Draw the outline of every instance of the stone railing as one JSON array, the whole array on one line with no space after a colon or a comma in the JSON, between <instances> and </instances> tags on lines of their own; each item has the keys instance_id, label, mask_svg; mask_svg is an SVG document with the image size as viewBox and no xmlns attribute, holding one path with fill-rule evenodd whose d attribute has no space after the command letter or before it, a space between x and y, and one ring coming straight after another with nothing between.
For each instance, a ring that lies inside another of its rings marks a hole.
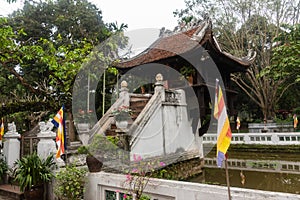
<instances>
[{"instance_id":1,"label":"stone railing","mask_svg":"<svg viewBox=\"0 0 300 200\"><path fill-rule=\"evenodd\" d=\"M148 121L154 112L159 106L161 103L161 93L155 93L151 98L145 107L134 122L133 123L128 132L130 132L132 137L130 143L131 148L135 143L138 138L139 134L145 126L144 126Z\"/></svg>"},{"instance_id":2,"label":"stone railing","mask_svg":"<svg viewBox=\"0 0 300 200\"><path fill-rule=\"evenodd\" d=\"M256 160L232 159L228 159L228 168L230 169L234 169L251 171L272 172L286 172L294 174L300 174L300 163L298 162L287 161L271 160ZM204 161L204 166L206 167L213 168L217 168L216 159L217 158L205 158Z\"/></svg>"},{"instance_id":3,"label":"stone railing","mask_svg":"<svg viewBox=\"0 0 300 200\"><path fill-rule=\"evenodd\" d=\"M274 133L232 133L232 137L231 144L254 144L273 145L299 145L300 143L300 133L296 132L292 132L276 133L272 132ZM217 139L217 134L210 134L212 133L203 135L203 144L212 143L216 143Z\"/></svg>"},{"instance_id":4,"label":"stone railing","mask_svg":"<svg viewBox=\"0 0 300 200\"><path fill-rule=\"evenodd\" d=\"M180 93L176 92L176 89L175 91L173 90L165 90L165 101L166 103L177 104L180 102Z\"/></svg>"},{"instance_id":5,"label":"stone railing","mask_svg":"<svg viewBox=\"0 0 300 200\"><path fill-rule=\"evenodd\" d=\"M252 133L256 133L273 132L290 132L294 131L293 124L291 123L265 123L267 124L261 123L249 123L248 126L249 132Z\"/></svg>"},{"instance_id":6,"label":"stone railing","mask_svg":"<svg viewBox=\"0 0 300 200\"><path fill-rule=\"evenodd\" d=\"M227 187L212 185L179 181L175 181L159 179L150 179L144 191L145 194L151 196L151 200L211 200L228 199L227 194ZM85 199L101 200L116 199L121 199L122 195L128 191L124 187L124 183L126 180L126 175L101 172L99 173L90 173L88 176L88 181L85 193ZM299 199L300 195L284 193L264 191L231 187L231 195L233 200L255 200L259 199L286 200Z\"/></svg>"},{"instance_id":7,"label":"stone railing","mask_svg":"<svg viewBox=\"0 0 300 200\"><path fill-rule=\"evenodd\" d=\"M88 133L89 135L89 142L92 140L95 134L104 134L105 132L110 126L114 121L114 117L111 116L112 111L117 108L121 106L129 106L130 96L129 91L128 93L127 83L126 81L122 81L121 85L121 89L120 96L115 102L106 112L102 117L94 126Z\"/></svg>"}]
</instances>

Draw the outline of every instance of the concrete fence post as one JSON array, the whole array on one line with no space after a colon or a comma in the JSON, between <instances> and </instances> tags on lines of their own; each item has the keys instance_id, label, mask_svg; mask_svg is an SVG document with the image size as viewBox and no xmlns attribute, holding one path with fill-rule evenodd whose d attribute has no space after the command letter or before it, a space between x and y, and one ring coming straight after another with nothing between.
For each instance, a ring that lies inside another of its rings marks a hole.
<instances>
[{"instance_id":1,"label":"concrete fence post","mask_svg":"<svg viewBox=\"0 0 300 200\"><path fill-rule=\"evenodd\" d=\"M244 137L244 143L250 143L251 142L250 137L249 135L245 134Z\"/></svg>"},{"instance_id":2,"label":"concrete fence post","mask_svg":"<svg viewBox=\"0 0 300 200\"><path fill-rule=\"evenodd\" d=\"M163 81L163 77L162 74L158 73L160 74L157 74L155 78L156 78L155 89L155 93L161 93L161 99L164 103L165 99L165 90Z\"/></svg>"},{"instance_id":3,"label":"concrete fence post","mask_svg":"<svg viewBox=\"0 0 300 200\"><path fill-rule=\"evenodd\" d=\"M271 137L271 141L275 144L278 144L280 142L279 135L275 133L272 133Z\"/></svg>"},{"instance_id":4,"label":"concrete fence post","mask_svg":"<svg viewBox=\"0 0 300 200\"><path fill-rule=\"evenodd\" d=\"M39 139L39 141L37 147L37 152L39 156L43 159L47 158L51 153L55 153L56 151L56 145L54 140L57 134L52 131L53 127L54 126L52 122L48 121L49 122L39 122L40 130L40 131L37 136Z\"/></svg>"},{"instance_id":5,"label":"concrete fence post","mask_svg":"<svg viewBox=\"0 0 300 200\"><path fill-rule=\"evenodd\" d=\"M123 99L122 106L126 106L129 107L130 103L129 89L126 87L128 87L128 83L126 81L122 81L121 84L120 94L120 98L122 98Z\"/></svg>"},{"instance_id":6,"label":"concrete fence post","mask_svg":"<svg viewBox=\"0 0 300 200\"><path fill-rule=\"evenodd\" d=\"M16 127L14 122L10 123L8 123L8 130L4 135L5 140L3 149L5 158L7 163L10 168L14 166L15 161L20 158L20 140L19 142L20 134L16 131Z\"/></svg>"}]
</instances>

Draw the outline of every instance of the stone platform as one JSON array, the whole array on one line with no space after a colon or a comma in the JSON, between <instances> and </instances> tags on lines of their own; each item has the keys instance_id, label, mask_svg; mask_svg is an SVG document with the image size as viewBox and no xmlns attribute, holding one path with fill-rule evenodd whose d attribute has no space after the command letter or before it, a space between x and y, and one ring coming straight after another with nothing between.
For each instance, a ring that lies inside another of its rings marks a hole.
<instances>
[{"instance_id":1,"label":"stone platform","mask_svg":"<svg viewBox=\"0 0 300 200\"><path fill-rule=\"evenodd\" d=\"M21 193L19 186L17 186L9 184L3 184L1 185L0 186L0 200L23 200L25 199L23 193L22 191Z\"/></svg>"}]
</instances>

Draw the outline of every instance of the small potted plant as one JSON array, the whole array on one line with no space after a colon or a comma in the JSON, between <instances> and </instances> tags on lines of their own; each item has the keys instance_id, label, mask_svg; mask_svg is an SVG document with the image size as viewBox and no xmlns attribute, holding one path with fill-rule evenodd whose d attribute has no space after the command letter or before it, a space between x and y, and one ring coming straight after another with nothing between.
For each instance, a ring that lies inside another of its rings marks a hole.
<instances>
[{"instance_id":1,"label":"small potted plant","mask_svg":"<svg viewBox=\"0 0 300 200\"><path fill-rule=\"evenodd\" d=\"M20 190L24 192L24 195L26 199L34 200L38 200L43 199L44 187L45 183L50 182L53 176L54 178L53 168L56 164L54 160L54 157L51 153L46 159L42 159L38 156L36 152L35 153L25 156L20 159L16 160L16 167L13 173L14 179L20 186Z\"/></svg>"},{"instance_id":2,"label":"small potted plant","mask_svg":"<svg viewBox=\"0 0 300 200\"><path fill-rule=\"evenodd\" d=\"M121 106L116 109L115 108L112 112L113 117L114 116L116 122L116 126L119 128L127 128L128 124L128 120L130 119L132 114L132 110L127 106Z\"/></svg>"}]
</instances>

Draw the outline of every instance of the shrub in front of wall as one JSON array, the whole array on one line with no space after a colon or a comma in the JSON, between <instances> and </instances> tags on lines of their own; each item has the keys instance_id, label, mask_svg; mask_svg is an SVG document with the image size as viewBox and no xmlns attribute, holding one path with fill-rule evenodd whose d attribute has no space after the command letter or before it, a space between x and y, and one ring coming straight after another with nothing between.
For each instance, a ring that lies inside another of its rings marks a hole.
<instances>
[{"instance_id":1,"label":"shrub in front of wall","mask_svg":"<svg viewBox=\"0 0 300 200\"><path fill-rule=\"evenodd\" d=\"M62 200L79 200L83 199L84 195L84 189L86 180L87 170L85 169L76 167L75 164L70 164L72 165L67 165L65 169L61 169L56 175L56 182L54 192L57 197L58 197Z\"/></svg>"}]
</instances>

